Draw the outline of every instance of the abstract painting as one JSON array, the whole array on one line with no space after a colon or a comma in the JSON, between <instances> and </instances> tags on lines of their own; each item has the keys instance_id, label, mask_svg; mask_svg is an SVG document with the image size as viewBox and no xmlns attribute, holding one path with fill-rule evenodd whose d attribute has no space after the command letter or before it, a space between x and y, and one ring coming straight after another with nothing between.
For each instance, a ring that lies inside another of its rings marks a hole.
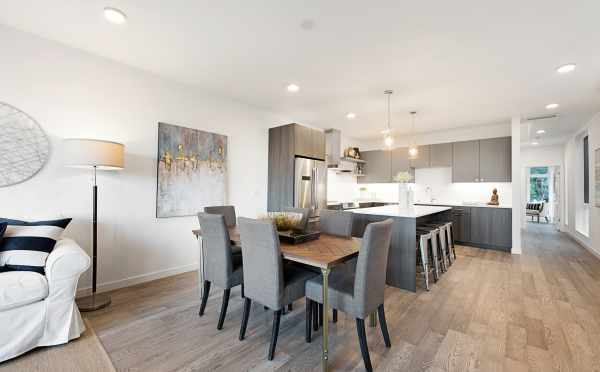
<instances>
[{"instance_id":1,"label":"abstract painting","mask_svg":"<svg viewBox=\"0 0 600 372\"><path fill-rule=\"evenodd\" d=\"M595 172L594 170L595 176L595 207L596 207L600 208L600 148L595 150Z\"/></svg>"},{"instance_id":2,"label":"abstract painting","mask_svg":"<svg viewBox=\"0 0 600 372\"><path fill-rule=\"evenodd\" d=\"M156 214L157 218L195 215L208 205L223 205L226 200L227 170L227 136L159 122L158 127L157 195Z\"/></svg>"}]
</instances>

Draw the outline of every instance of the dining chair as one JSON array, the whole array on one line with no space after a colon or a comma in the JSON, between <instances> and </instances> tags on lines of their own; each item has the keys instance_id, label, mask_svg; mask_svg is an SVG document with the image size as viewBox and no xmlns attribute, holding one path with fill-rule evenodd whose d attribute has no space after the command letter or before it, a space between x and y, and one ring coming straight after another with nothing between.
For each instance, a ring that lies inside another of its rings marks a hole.
<instances>
[{"instance_id":1,"label":"dining chair","mask_svg":"<svg viewBox=\"0 0 600 372\"><path fill-rule=\"evenodd\" d=\"M231 241L224 216L219 214L198 213L198 218L202 232L204 278L202 298L199 315L203 316L212 283L224 289L223 294L221 310L217 327L218 331L222 329L227 310L230 294L230 289L238 285L242 285L242 297L244 297L243 272L243 262L241 253L232 253Z\"/></svg>"},{"instance_id":2,"label":"dining chair","mask_svg":"<svg viewBox=\"0 0 600 372\"><path fill-rule=\"evenodd\" d=\"M356 271L353 275L348 275L346 271L332 271L329 277L328 300L332 307L345 312L355 318L361 352L366 370L372 372L372 367L369 354L365 329L365 320L369 315L377 310L379 317L380 326L385 344L387 348L391 347L390 339L385 318L384 303L384 295L388 254L392 230L392 219L371 223L367 225L358 257ZM306 296L308 301L312 301L322 304L322 277L317 277L309 280L306 284ZM309 322L311 317L307 315L307 322ZM311 327L307 324L306 329Z\"/></svg>"},{"instance_id":3,"label":"dining chair","mask_svg":"<svg viewBox=\"0 0 600 372\"><path fill-rule=\"evenodd\" d=\"M212 214L223 215L225 219L225 223L228 228L236 226L236 216L235 207L230 205L225 206L208 206L204 208L204 212L208 214ZM241 248L232 244L232 252L241 254Z\"/></svg>"},{"instance_id":4,"label":"dining chair","mask_svg":"<svg viewBox=\"0 0 600 372\"><path fill-rule=\"evenodd\" d=\"M351 238L352 234L354 213L346 211L332 210L328 210L320 210L320 231L326 234L349 238ZM344 271L349 274L354 273L356 266L356 259L354 258L335 268L336 271ZM316 311L313 316L318 319L318 323L314 322L313 329L316 331L323 321L323 314L322 305L318 305L318 314ZM337 309L333 308L332 311L332 319L333 323L336 323L338 319Z\"/></svg>"},{"instance_id":5,"label":"dining chair","mask_svg":"<svg viewBox=\"0 0 600 372\"><path fill-rule=\"evenodd\" d=\"M316 276L313 272L294 266L284 265L280 248L279 239L274 223L269 220L258 220L240 217L238 221L244 263L243 270L245 285L245 299L239 339L244 339L249 317L252 301L257 302L270 309L274 312L271 340L268 352L268 360L273 360L279 331L280 320L283 308L294 301L304 297L306 281Z\"/></svg>"},{"instance_id":6,"label":"dining chair","mask_svg":"<svg viewBox=\"0 0 600 372\"><path fill-rule=\"evenodd\" d=\"M310 212L310 208L303 208L287 207L283 207L283 212L294 213L302 214L302 217L300 221L297 225L297 229L301 231L306 231L308 227L308 221Z\"/></svg>"}]
</instances>

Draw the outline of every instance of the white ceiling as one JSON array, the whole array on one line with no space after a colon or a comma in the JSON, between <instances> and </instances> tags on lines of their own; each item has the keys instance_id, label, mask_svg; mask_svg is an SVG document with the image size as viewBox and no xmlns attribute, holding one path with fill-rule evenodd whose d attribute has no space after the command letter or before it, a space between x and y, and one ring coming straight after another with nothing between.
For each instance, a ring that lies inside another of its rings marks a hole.
<instances>
[{"instance_id":1,"label":"white ceiling","mask_svg":"<svg viewBox=\"0 0 600 372\"><path fill-rule=\"evenodd\" d=\"M600 1L517 0L489 1L439 1L265 0L261 1L107 0L0 0L0 23L27 31L189 84L291 117L297 121L324 128L335 127L356 138L377 138L386 123L384 89L395 89L392 99L392 125L396 133L406 133L410 128L409 110L418 110L417 130L421 132L508 121L511 115L533 116L546 113L545 104L559 102L560 119L524 124L524 135L530 134L532 126L548 126L547 141L562 137L579 127L600 108L600 28L598 24ZM102 10L106 5L120 8L129 16L126 26L110 25L103 19ZM565 76L557 75L553 69L567 62L577 62L577 71ZM295 94L286 93L285 86L291 82L298 84L302 90ZM357 118L351 121L344 118L348 111L356 112Z\"/></svg>"}]
</instances>

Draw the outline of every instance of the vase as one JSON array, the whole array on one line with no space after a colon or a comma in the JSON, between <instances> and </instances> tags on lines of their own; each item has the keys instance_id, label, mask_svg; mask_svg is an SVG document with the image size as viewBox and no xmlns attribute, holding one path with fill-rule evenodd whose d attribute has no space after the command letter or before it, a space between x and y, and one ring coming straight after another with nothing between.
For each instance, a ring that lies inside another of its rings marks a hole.
<instances>
[{"instance_id":1,"label":"vase","mask_svg":"<svg viewBox=\"0 0 600 372\"><path fill-rule=\"evenodd\" d=\"M399 183L398 185L399 189L398 194L398 203L400 208L408 208L410 203L409 198L409 192L408 185L405 183Z\"/></svg>"}]
</instances>

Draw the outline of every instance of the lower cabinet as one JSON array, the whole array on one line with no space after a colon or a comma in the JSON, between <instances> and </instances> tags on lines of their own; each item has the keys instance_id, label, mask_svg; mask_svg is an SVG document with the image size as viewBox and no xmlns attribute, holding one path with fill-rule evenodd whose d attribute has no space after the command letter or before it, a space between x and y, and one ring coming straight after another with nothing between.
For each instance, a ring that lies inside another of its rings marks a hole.
<instances>
[{"instance_id":1,"label":"lower cabinet","mask_svg":"<svg viewBox=\"0 0 600 372\"><path fill-rule=\"evenodd\" d=\"M511 209L499 208L473 207L455 207L452 211L453 226L454 226L455 241L468 245L472 245L477 247L497 250L510 251L512 244L512 213Z\"/></svg>"}]
</instances>

